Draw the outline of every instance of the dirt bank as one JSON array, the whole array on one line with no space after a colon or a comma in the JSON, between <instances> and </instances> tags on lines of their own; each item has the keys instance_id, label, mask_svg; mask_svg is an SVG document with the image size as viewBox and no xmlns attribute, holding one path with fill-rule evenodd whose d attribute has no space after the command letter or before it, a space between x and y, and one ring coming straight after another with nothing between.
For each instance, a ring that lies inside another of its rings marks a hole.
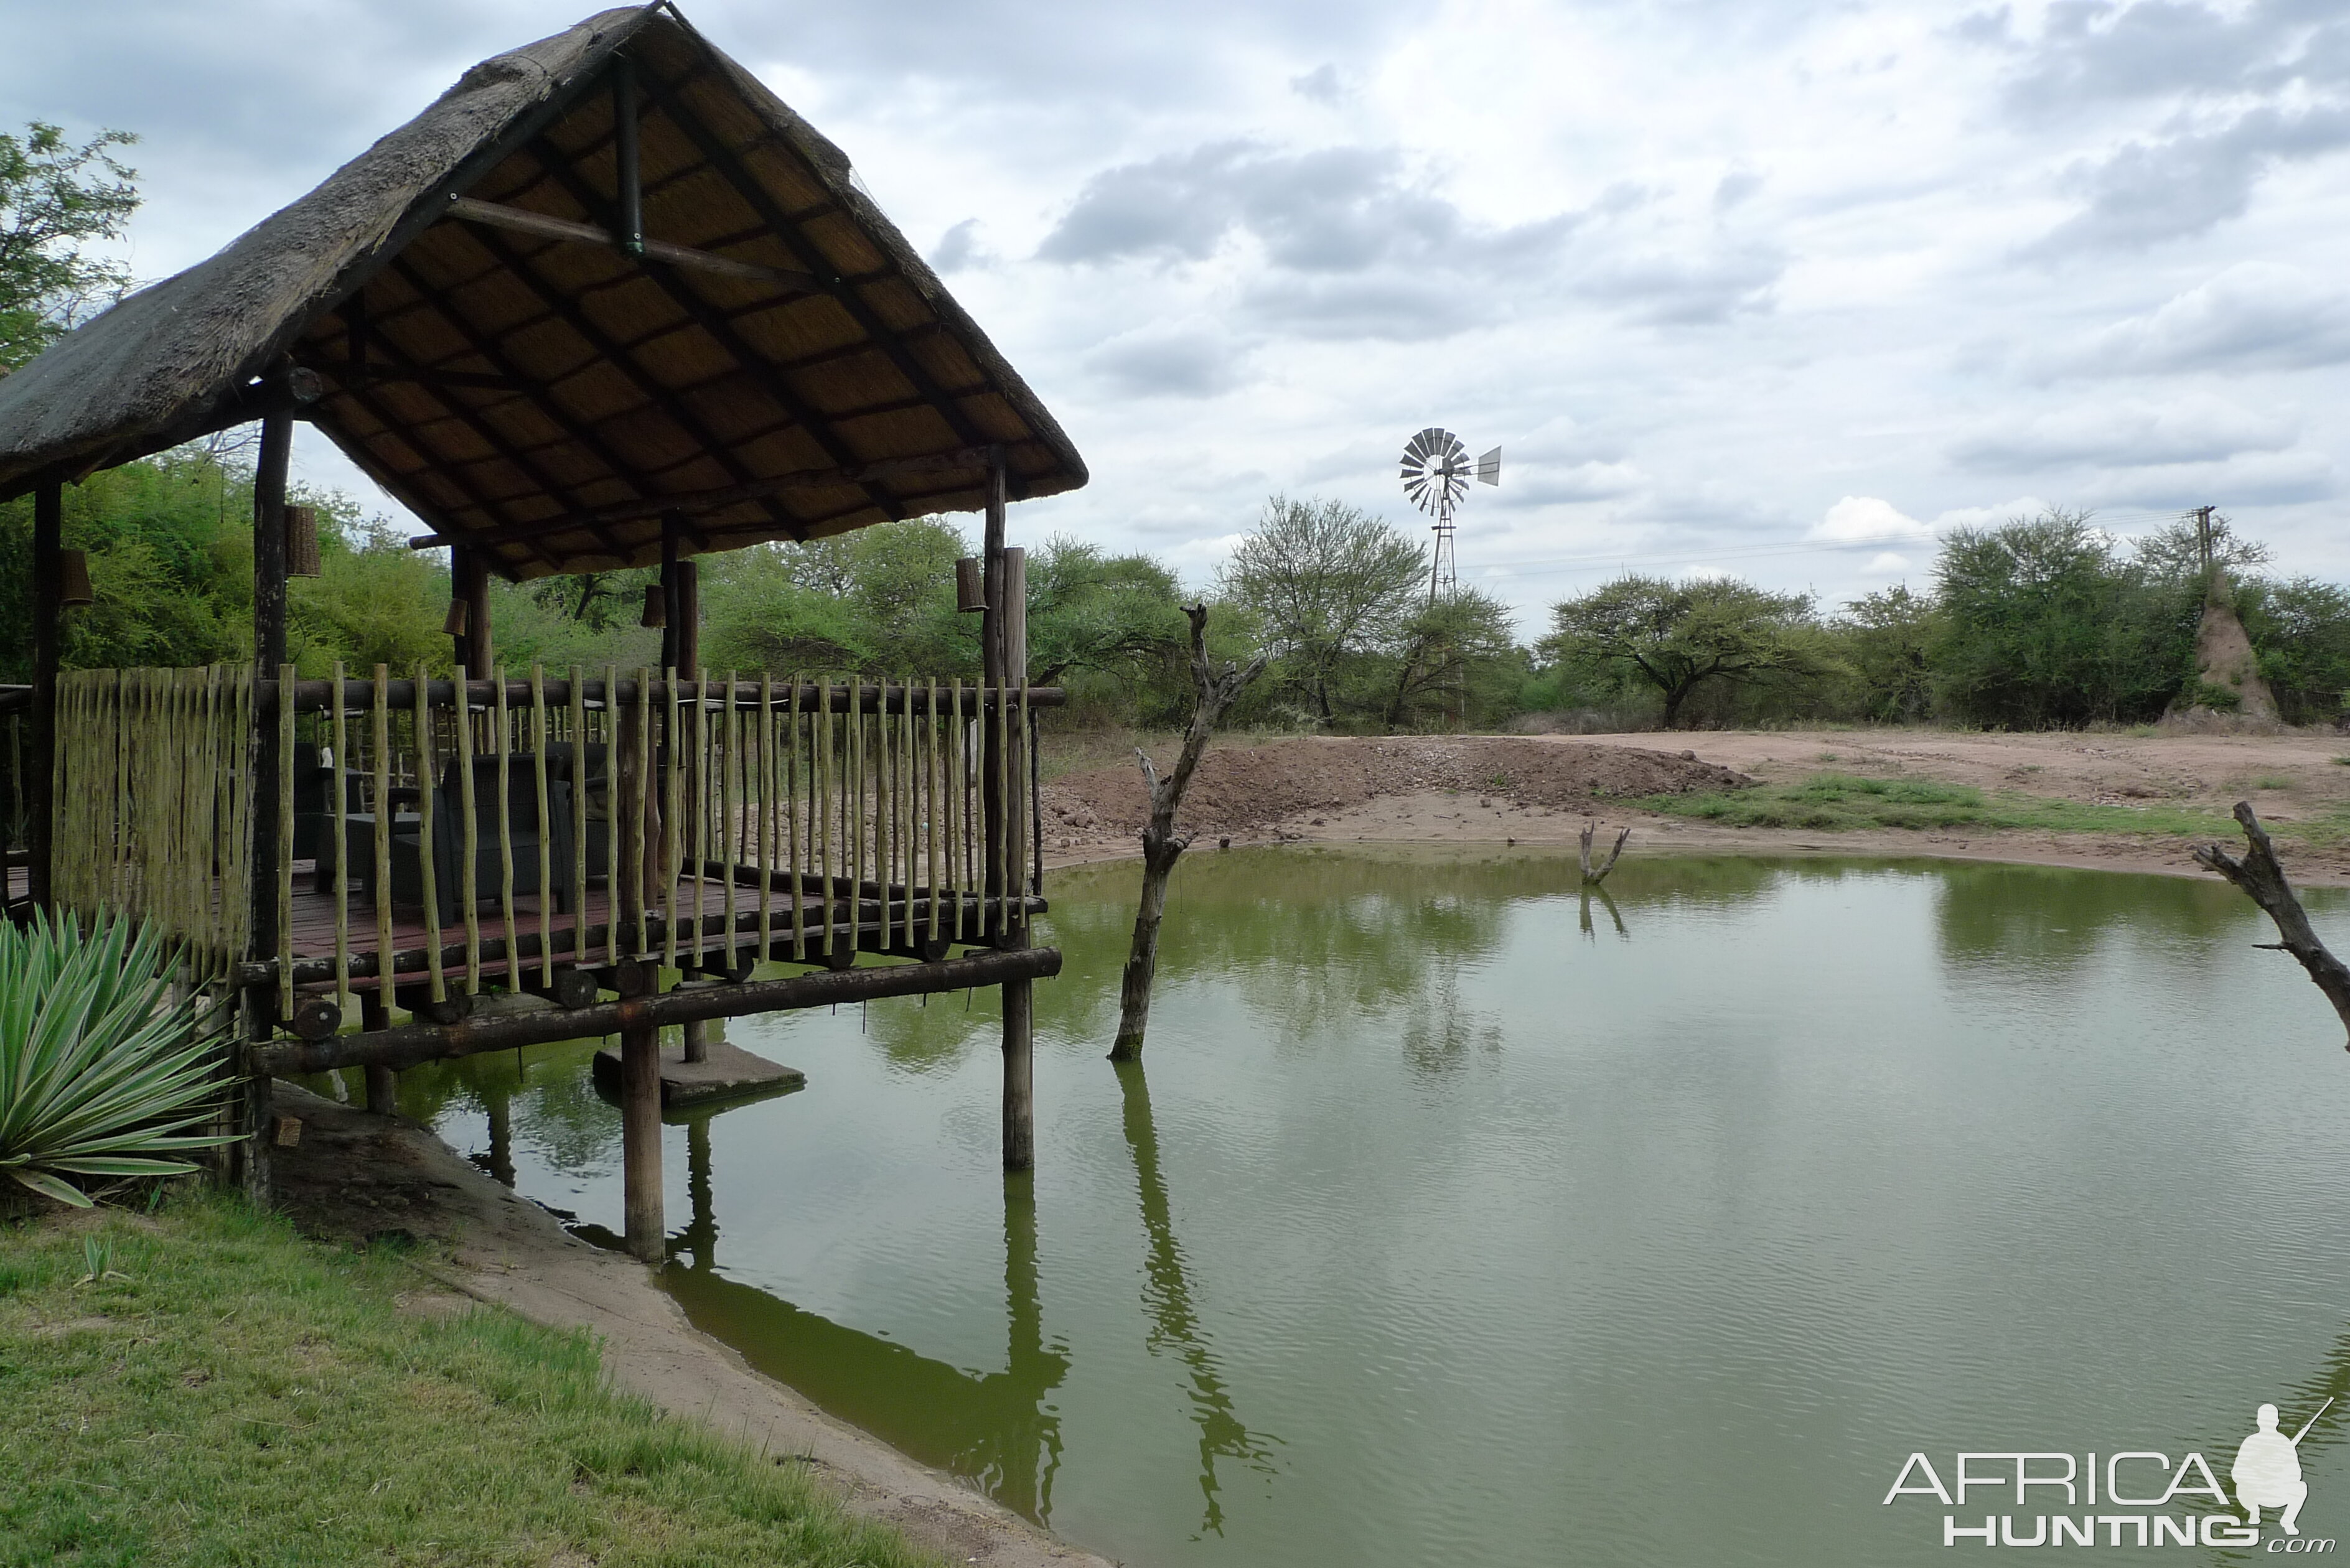
<instances>
[{"instance_id":1,"label":"dirt bank","mask_svg":"<svg viewBox=\"0 0 2350 1568\"><path fill-rule=\"evenodd\" d=\"M607 1372L618 1386L683 1417L717 1428L779 1462L805 1464L835 1487L851 1511L889 1523L951 1563L991 1568L1110 1568L1107 1560L1061 1543L951 1478L920 1465L879 1440L825 1415L794 1392L752 1370L732 1349L696 1330L640 1264L567 1234L551 1216L486 1176L413 1122L341 1106L281 1081L276 1110L301 1121L297 1144L275 1151L281 1200L296 1223L314 1235L362 1243L390 1233L453 1249L453 1267L428 1269L449 1290L420 1292L414 1310L450 1310L466 1296L504 1306L543 1324L587 1327L600 1338Z\"/></svg>"},{"instance_id":2,"label":"dirt bank","mask_svg":"<svg viewBox=\"0 0 2350 1568\"><path fill-rule=\"evenodd\" d=\"M1426 796L1482 797L1488 808L1511 808L1535 815L1579 813L1611 798L1737 789L1751 781L1733 770L1661 749L1557 742L1523 737L1385 737L1381 738L1301 738L1210 752L1193 780L1179 824L1204 836L1299 836L1376 802ZM1130 845L1148 815L1148 791L1138 764L1073 773L1044 786L1042 800L1047 849L1076 853Z\"/></svg>"},{"instance_id":3,"label":"dirt bank","mask_svg":"<svg viewBox=\"0 0 2350 1568\"><path fill-rule=\"evenodd\" d=\"M2160 802L2225 815L2236 800L2250 799L2266 822L2293 825L2350 810L2350 738L2313 732L2265 736L2185 733L1994 735L1908 728L1534 737L1309 739L1217 750L1203 763L1186 817L1201 840L1571 843L1587 818L1636 828L1628 854L1726 850L1950 857L2205 876L2189 858L2195 840L2177 835L1884 829L1849 833L1726 827L1633 809L1626 797L1794 781L1822 771L1925 780L2125 808ZM1139 769L1129 763L1074 772L1044 786L1047 860L1064 864L1132 854L1147 805ZM2283 838L2279 852L2296 878L2308 886L2350 886L2350 848Z\"/></svg>"}]
</instances>

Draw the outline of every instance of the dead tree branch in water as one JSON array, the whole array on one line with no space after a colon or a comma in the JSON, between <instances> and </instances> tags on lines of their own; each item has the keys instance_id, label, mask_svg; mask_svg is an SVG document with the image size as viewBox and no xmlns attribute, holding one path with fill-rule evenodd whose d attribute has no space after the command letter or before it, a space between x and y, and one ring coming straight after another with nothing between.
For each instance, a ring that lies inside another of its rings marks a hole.
<instances>
[{"instance_id":1,"label":"dead tree branch in water","mask_svg":"<svg viewBox=\"0 0 2350 1568\"><path fill-rule=\"evenodd\" d=\"M1595 835L1597 825L1596 820L1588 821L1580 834L1580 860L1582 878L1586 886L1596 886L1603 883L1616 864L1632 830L1628 826L1620 830L1605 863L1595 872L1593 865L1593 852Z\"/></svg>"},{"instance_id":2,"label":"dead tree branch in water","mask_svg":"<svg viewBox=\"0 0 2350 1568\"><path fill-rule=\"evenodd\" d=\"M2283 940L2274 945L2296 958L2350 1030L2350 968L2334 956L2317 936L2276 857L2272 842L2248 802L2239 802L2232 810L2248 840L2249 849L2241 862L2232 857L2218 843L2195 848L2194 861L2234 883L2271 917Z\"/></svg>"},{"instance_id":3,"label":"dead tree branch in water","mask_svg":"<svg viewBox=\"0 0 2350 1568\"><path fill-rule=\"evenodd\" d=\"M1141 836L1144 872L1139 911L1129 957L1122 975L1120 1023L1110 1056L1113 1061L1136 1061L1141 1054L1155 971L1159 935L1170 877L1180 856L1191 844L1191 835L1177 833L1173 825L1193 774L1223 713L1266 666L1270 652L1262 652L1244 668L1226 667L1220 674L1213 669L1206 649L1207 607L1203 603L1185 608L1191 624L1191 670L1197 694L1193 715L1174 770L1162 778L1147 754L1136 749L1150 793L1152 811Z\"/></svg>"}]
</instances>

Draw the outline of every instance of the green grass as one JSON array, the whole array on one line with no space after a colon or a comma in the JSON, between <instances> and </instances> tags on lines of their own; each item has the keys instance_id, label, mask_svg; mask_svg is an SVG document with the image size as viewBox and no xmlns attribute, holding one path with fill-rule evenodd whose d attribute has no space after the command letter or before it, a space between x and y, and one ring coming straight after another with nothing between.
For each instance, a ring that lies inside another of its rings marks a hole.
<instances>
[{"instance_id":1,"label":"green grass","mask_svg":"<svg viewBox=\"0 0 2350 1568\"><path fill-rule=\"evenodd\" d=\"M2289 778L2281 776L2262 776L2253 780L2251 787L2257 790L2269 791L2278 791L2292 788L2293 781Z\"/></svg>"},{"instance_id":2,"label":"green grass","mask_svg":"<svg viewBox=\"0 0 2350 1568\"><path fill-rule=\"evenodd\" d=\"M548 1331L490 1308L433 1318L402 1313L396 1297L434 1288L394 1256L334 1251L224 1199L197 1196L170 1204L150 1220L111 1213L85 1227L26 1221L0 1232L0 1565L465 1563L908 1565L931 1562L887 1531L845 1519L790 1463L754 1454L604 1386L597 1349L586 1334Z\"/></svg>"},{"instance_id":3,"label":"green grass","mask_svg":"<svg viewBox=\"0 0 2350 1568\"><path fill-rule=\"evenodd\" d=\"M1655 796L1644 803L1649 809L1735 826L1849 831L1887 827L1922 830L1966 827L2210 836L2231 835L2234 824L2216 814L2165 805L2138 808L2092 805L2011 793L1989 795L1975 787L1918 780L1887 780L1823 772L1792 784L1766 784L1734 792Z\"/></svg>"}]
</instances>

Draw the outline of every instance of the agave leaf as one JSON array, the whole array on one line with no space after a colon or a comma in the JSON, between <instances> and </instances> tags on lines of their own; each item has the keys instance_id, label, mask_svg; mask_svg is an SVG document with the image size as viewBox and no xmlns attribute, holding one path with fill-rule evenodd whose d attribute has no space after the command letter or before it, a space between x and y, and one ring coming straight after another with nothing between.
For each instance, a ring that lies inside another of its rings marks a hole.
<instances>
[{"instance_id":1,"label":"agave leaf","mask_svg":"<svg viewBox=\"0 0 2350 1568\"><path fill-rule=\"evenodd\" d=\"M192 1172L196 1168L188 1162L164 1159L123 1158L72 1158L52 1159L47 1162L48 1168L81 1174L121 1176L125 1177L182 1175Z\"/></svg>"},{"instance_id":2,"label":"agave leaf","mask_svg":"<svg viewBox=\"0 0 2350 1568\"><path fill-rule=\"evenodd\" d=\"M68 1202L82 1200L57 1175L159 1175L192 1169L184 1161L158 1156L235 1142L234 1136L190 1132L215 1115L225 1090L219 1032L206 1028L202 1000L170 1001L170 976L178 956L152 928L102 915L86 935L70 917L52 922L38 916L28 929L0 927L0 1165L20 1182Z\"/></svg>"},{"instance_id":3,"label":"agave leaf","mask_svg":"<svg viewBox=\"0 0 2350 1568\"><path fill-rule=\"evenodd\" d=\"M36 1192L75 1207L87 1209L94 1207L93 1200L75 1188L40 1171L13 1168L7 1171L16 1181Z\"/></svg>"}]
</instances>

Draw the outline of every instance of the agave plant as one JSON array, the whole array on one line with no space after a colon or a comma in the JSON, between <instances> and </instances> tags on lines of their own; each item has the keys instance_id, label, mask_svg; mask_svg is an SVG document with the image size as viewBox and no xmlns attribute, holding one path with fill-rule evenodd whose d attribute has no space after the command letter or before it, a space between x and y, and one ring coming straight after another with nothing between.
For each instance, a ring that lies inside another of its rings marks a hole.
<instances>
[{"instance_id":1,"label":"agave plant","mask_svg":"<svg viewBox=\"0 0 2350 1568\"><path fill-rule=\"evenodd\" d=\"M234 1142L235 1137L190 1132L210 1119L224 1096L217 1067L218 1037L203 1028L203 998L170 999L171 953L151 928L101 916L86 937L70 917L53 922L38 914L28 928L0 923L0 1168L23 1186L77 1207L91 1207L91 1199L64 1178L171 1176L195 1168L174 1154Z\"/></svg>"}]
</instances>

